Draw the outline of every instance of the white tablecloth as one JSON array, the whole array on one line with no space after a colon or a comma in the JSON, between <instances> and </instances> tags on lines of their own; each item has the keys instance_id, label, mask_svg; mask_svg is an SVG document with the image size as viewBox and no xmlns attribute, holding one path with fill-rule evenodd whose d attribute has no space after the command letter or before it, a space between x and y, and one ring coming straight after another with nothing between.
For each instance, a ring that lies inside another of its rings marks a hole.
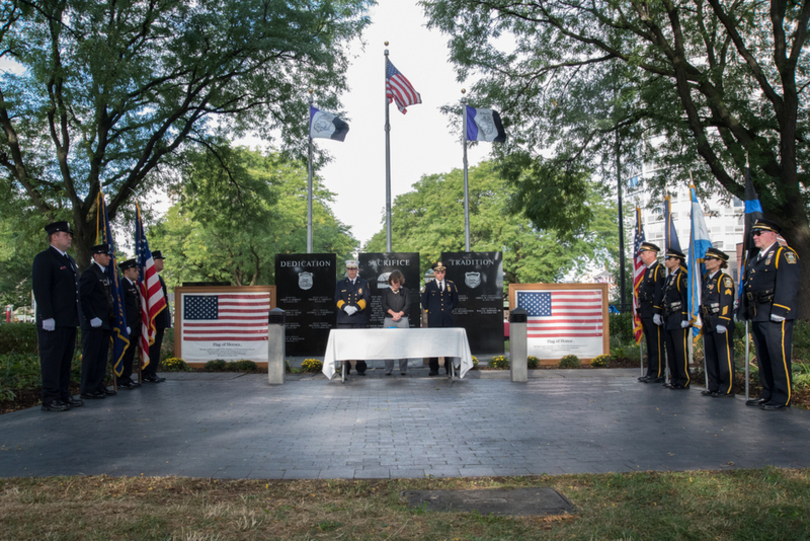
<instances>
[{"instance_id":1,"label":"white tablecloth","mask_svg":"<svg viewBox=\"0 0 810 541\"><path fill-rule=\"evenodd\" d=\"M473 366L471 353L465 329L461 328L418 328L400 329L376 328L374 329L334 329L330 331L322 371L330 380L335 372L335 362L345 360L369 360L438 357L452 358L458 374L461 379Z\"/></svg>"}]
</instances>

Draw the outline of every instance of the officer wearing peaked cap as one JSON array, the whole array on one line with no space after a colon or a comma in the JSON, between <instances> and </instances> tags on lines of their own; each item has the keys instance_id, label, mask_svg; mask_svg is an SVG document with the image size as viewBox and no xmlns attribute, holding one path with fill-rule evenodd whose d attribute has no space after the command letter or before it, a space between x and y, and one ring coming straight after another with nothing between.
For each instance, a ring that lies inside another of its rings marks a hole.
<instances>
[{"instance_id":1,"label":"officer wearing peaked cap","mask_svg":"<svg viewBox=\"0 0 810 541\"><path fill-rule=\"evenodd\" d=\"M79 281L79 299L82 316L82 350L81 397L88 399L101 399L116 393L105 388L104 381L109 354L114 317L112 292L113 280L107 273L111 255L107 243L91 247L92 261L82 274Z\"/></svg>"},{"instance_id":2,"label":"officer wearing peaked cap","mask_svg":"<svg viewBox=\"0 0 810 541\"><path fill-rule=\"evenodd\" d=\"M789 408L791 397L792 364L791 360L792 332L796 316L797 294L800 274L798 256L794 250L786 246L781 246L777 239L782 230L775 222L761 218L753 225L752 232L759 253L748 260L744 273L743 303L745 315L753 321L753 336L763 393L758 399L750 400L745 405L758 406L766 410L777 410Z\"/></svg>"},{"instance_id":3,"label":"officer wearing peaked cap","mask_svg":"<svg viewBox=\"0 0 810 541\"><path fill-rule=\"evenodd\" d=\"M367 280L358 277L359 263L355 260L346 260L347 278L338 282L336 286L334 301L338 310L337 317L337 328L363 328L367 327L371 298ZM359 375L364 376L367 366L365 360L356 360L356 368ZM350 363L347 367L347 374L350 373Z\"/></svg>"},{"instance_id":4,"label":"officer wearing peaked cap","mask_svg":"<svg viewBox=\"0 0 810 541\"><path fill-rule=\"evenodd\" d=\"M129 259L118 265L123 275L121 282L124 292L126 322L128 327L129 343L122 358L123 370L118 382L119 387L126 390L139 387L141 383L133 382L131 378L135 354L138 347L141 333L141 319L140 314L141 306L139 289L137 283L139 273L136 259Z\"/></svg>"},{"instance_id":5,"label":"officer wearing peaked cap","mask_svg":"<svg viewBox=\"0 0 810 541\"><path fill-rule=\"evenodd\" d=\"M701 391L703 395L715 397L733 397L734 358L733 337L734 326L733 317L734 281L729 275L723 273L722 269L727 268L729 256L717 248L709 247L704 257L704 263L707 271L704 277L700 308L704 345L708 390Z\"/></svg>"},{"instance_id":6,"label":"officer wearing peaked cap","mask_svg":"<svg viewBox=\"0 0 810 541\"><path fill-rule=\"evenodd\" d=\"M665 265L670 272L666 279L664 288L663 307L666 351L671 380L667 385L670 389L677 390L688 389L690 384L690 377L688 369L688 348L687 344L689 323L688 309L687 270L684 266L685 255L680 251L669 248L666 253Z\"/></svg>"},{"instance_id":7,"label":"officer wearing peaked cap","mask_svg":"<svg viewBox=\"0 0 810 541\"><path fill-rule=\"evenodd\" d=\"M645 242L640 245L639 255L646 268L638 289L638 311L646 341L648 362L646 375L638 379L645 383L660 383L664 381L664 370L662 362L662 357L664 349L663 312L663 297L666 271L663 266L658 262L657 258L660 248L653 243Z\"/></svg>"},{"instance_id":8,"label":"officer wearing peaked cap","mask_svg":"<svg viewBox=\"0 0 810 541\"><path fill-rule=\"evenodd\" d=\"M71 246L73 232L67 220L48 224L45 228L48 237L49 247L35 256L32 267L32 283L36 306L36 321L42 381L42 409L46 411L64 411L83 405L82 401L71 397L69 390L71 363L75 348L76 330L80 323L78 303L78 267L67 251Z\"/></svg>"},{"instance_id":9,"label":"officer wearing peaked cap","mask_svg":"<svg viewBox=\"0 0 810 541\"><path fill-rule=\"evenodd\" d=\"M445 279L447 267L440 261L432 264L435 279L427 284L421 295L421 305L427 312L428 328L441 327L453 327L454 323L452 311L458 304L458 289L452 281ZM429 376L438 376L438 358L429 358ZM449 360L445 365L445 372L449 375Z\"/></svg>"}]
</instances>

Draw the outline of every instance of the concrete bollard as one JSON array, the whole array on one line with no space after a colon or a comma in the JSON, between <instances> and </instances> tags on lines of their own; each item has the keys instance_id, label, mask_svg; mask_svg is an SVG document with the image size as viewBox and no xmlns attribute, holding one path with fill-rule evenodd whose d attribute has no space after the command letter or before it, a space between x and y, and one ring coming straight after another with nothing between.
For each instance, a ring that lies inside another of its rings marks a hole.
<instances>
[{"instance_id":1,"label":"concrete bollard","mask_svg":"<svg viewBox=\"0 0 810 541\"><path fill-rule=\"evenodd\" d=\"M510 373L512 382L527 382L528 378L527 359L527 324L528 312L524 309L518 308L510 312Z\"/></svg>"},{"instance_id":2,"label":"concrete bollard","mask_svg":"<svg viewBox=\"0 0 810 541\"><path fill-rule=\"evenodd\" d=\"M268 321L268 383L272 385L284 384L285 374L286 338L285 327L285 313L283 309L275 308L269 312Z\"/></svg>"}]
</instances>

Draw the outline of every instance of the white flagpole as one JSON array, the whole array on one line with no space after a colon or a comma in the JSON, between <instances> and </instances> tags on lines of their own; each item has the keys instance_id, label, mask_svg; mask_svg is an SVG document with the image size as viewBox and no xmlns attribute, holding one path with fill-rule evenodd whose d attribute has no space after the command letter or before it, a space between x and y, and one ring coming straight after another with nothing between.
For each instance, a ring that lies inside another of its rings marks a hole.
<instances>
[{"instance_id":1,"label":"white flagpole","mask_svg":"<svg viewBox=\"0 0 810 541\"><path fill-rule=\"evenodd\" d=\"M390 128L389 105L389 100L385 96L385 148L386 170L386 252L392 253L392 237L391 214L391 183L390 160ZM385 60L384 69L384 74L387 67L388 58L389 52L387 47L384 51ZM384 41L386 48L390 42Z\"/></svg>"},{"instance_id":2,"label":"white flagpole","mask_svg":"<svg viewBox=\"0 0 810 541\"><path fill-rule=\"evenodd\" d=\"M311 128L309 119L310 111L307 112L308 138L308 204L307 227L307 254L313 253L313 174L312 170L313 152L313 142L311 134ZM309 101L310 107L313 107L313 89L308 90L310 94Z\"/></svg>"},{"instance_id":3,"label":"white flagpole","mask_svg":"<svg viewBox=\"0 0 810 541\"><path fill-rule=\"evenodd\" d=\"M470 230L469 207L468 163L467 154L467 124L466 101L463 96L461 101L462 109L462 127L463 157L464 202L465 232L465 251L470 253ZM466 93L466 89L461 89L462 95Z\"/></svg>"}]
</instances>

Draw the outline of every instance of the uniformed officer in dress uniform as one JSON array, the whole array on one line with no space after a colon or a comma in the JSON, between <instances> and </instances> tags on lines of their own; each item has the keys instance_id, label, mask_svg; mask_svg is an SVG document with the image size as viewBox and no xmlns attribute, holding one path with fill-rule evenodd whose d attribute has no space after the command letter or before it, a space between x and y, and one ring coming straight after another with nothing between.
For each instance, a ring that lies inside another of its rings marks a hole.
<instances>
[{"instance_id":1,"label":"uniformed officer in dress uniform","mask_svg":"<svg viewBox=\"0 0 810 541\"><path fill-rule=\"evenodd\" d=\"M657 256L660 251L659 247L653 243L643 242L638 253L646 268L638 289L638 314L641 320L643 332L646 340L648 365L646 374L638 379L645 383L660 383L664 381L664 369L662 361L662 356L664 351L663 310L663 297L666 274L665 268L657 260Z\"/></svg>"},{"instance_id":2,"label":"uniformed officer in dress uniform","mask_svg":"<svg viewBox=\"0 0 810 541\"><path fill-rule=\"evenodd\" d=\"M142 370L142 378L144 382L151 383L159 383L165 381L165 378L157 376L157 372L160 362L162 343L166 328L172 328L172 319L170 305L166 283L159 273L163 271L165 258L160 250L154 250L152 254L155 266L166 303L166 307L156 316L154 321L155 329L155 337L154 341L149 348L149 353L150 363Z\"/></svg>"},{"instance_id":3,"label":"uniformed officer in dress uniform","mask_svg":"<svg viewBox=\"0 0 810 541\"><path fill-rule=\"evenodd\" d=\"M129 342L122 359L123 369L122 374L118 379L118 386L123 389L132 389L142 386L137 382L133 382L131 378L135 353L138 347L141 333L140 300L140 293L137 283L139 272L136 259L130 259L118 264L124 277L121 281L124 290L125 310Z\"/></svg>"},{"instance_id":4,"label":"uniformed officer in dress uniform","mask_svg":"<svg viewBox=\"0 0 810 541\"><path fill-rule=\"evenodd\" d=\"M107 243L91 247L92 261L82 274L79 283L79 299L82 316L82 350L81 397L87 399L102 399L109 395L114 395L115 391L108 390L104 384L106 370L111 342L112 326L114 319L112 291L113 279L107 273L111 255Z\"/></svg>"},{"instance_id":5,"label":"uniformed officer in dress uniform","mask_svg":"<svg viewBox=\"0 0 810 541\"><path fill-rule=\"evenodd\" d=\"M716 397L733 397L734 356L733 339L734 324L733 320L734 280L720 269L727 268L728 255L716 248L712 247L707 249L704 260L707 271L704 277L700 308L701 315L708 387L701 394Z\"/></svg>"},{"instance_id":6,"label":"uniformed officer in dress uniform","mask_svg":"<svg viewBox=\"0 0 810 541\"><path fill-rule=\"evenodd\" d=\"M76 330L80 323L78 303L78 269L74 260L66 251L72 244L72 229L67 221L58 221L45 226L50 247L35 256L32 267L32 283L36 306L36 321L42 380L42 409L46 411L64 411L83 405L83 401L72 397L69 392L71 363L75 348Z\"/></svg>"},{"instance_id":7,"label":"uniformed officer in dress uniform","mask_svg":"<svg viewBox=\"0 0 810 541\"><path fill-rule=\"evenodd\" d=\"M685 255L680 251L673 249L667 249L665 265L670 272L666 280L664 288L663 309L667 360L670 371L670 382L666 383L670 389L677 390L689 389L690 377L688 369L688 348L687 344L689 323L688 309L687 270L684 265Z\"/></svg>"},{"instance_id":8,"label":"uniformed officer in dress uniform","mask_svg":"<svg viewBox=\"0 0 810 541\"><path fill-rule=\"evenodd\" d=\"M759 219L752 228L755 244L759 251L758 255L750 258L746 267L744 278L744 306L747 316L753 323L753 336L762 387L762 395L757 399L747 401L745 405L758 406L766 410L778 410L790 407L792 370L791 357L793 327L796 317L796 306L799 277L798 256L794 250L777 242L780 227L770 220Z\"/></svg>"},{"instance_id":9,"label":"uniformed officer in dress uniform","mask_svg":"<svg viewBox=\"0 0 810 541\"><path fill-rule=\"evenodd\" d=\"M447 267L440 261L433 264L434 280L426 284L421 296L422 307L427 311L427 322L429 328L446 327L453 327L454 323L452 310L458 305L458 289L452 281L445 279ZM429 361L429 376L438 376L438 357L431 357ZM445 373L450 374L449 359L445 363Z\"/></svg>"},{"instance_id":10,"label":"uniformed officer in dress uniform","mask_svg":"<svg viewBox=\"0 0 810 541\"><path fill-rule=\"evenodd\" d=\"M338 282L336 286L334 301L338 310L337 315L337 328L367 328L371 297L367 280L358 277L359 263L355 260L346 260L347 278ZM364 377L367 366L365 360L356 360L356 368L359 375ZM351 368L350 361L347 361L347 375Z\"/></svg>"}]
</instances>

